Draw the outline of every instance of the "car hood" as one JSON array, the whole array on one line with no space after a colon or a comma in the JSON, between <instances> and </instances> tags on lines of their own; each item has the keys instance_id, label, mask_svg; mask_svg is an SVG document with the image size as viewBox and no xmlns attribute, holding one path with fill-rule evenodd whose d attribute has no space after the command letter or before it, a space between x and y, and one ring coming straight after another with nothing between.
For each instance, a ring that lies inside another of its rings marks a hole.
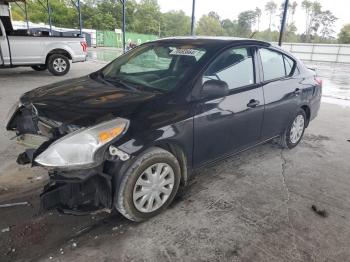
<instances>
[{"instance_id":1,"label":"car hood","mask_svg":"<svg viewBox=\"0 0 350 262\"><path fill-rule=\"evenodd\" d=\"M81 126L90 126L117 117L122 117L130 119L134 117L135 112L142 112L142 107L148 105L159 97L160 93L153 93L141 91L140 92L127 90L123 87L109 85L94 79L89 76L68 80L61 82L37 88L24 94L21 98L21 103L25 105L29 104L33 105L38 116L63 123Z\"/></svg>"}]
</instances>

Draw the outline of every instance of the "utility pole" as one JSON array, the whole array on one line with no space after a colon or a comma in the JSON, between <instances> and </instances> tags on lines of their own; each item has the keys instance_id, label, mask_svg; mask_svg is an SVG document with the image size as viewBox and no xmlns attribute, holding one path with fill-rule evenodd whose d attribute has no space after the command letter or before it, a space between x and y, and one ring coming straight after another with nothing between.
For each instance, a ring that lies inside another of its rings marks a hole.
<instances>
[{"instance_id":1,"label":"utility pole","mask_svg":"<svg viewBox=\"0 0 350 262\"><path fill-rule=\"evenodd\" d=\"M27 30L29 30L29 23L28 19L27 4L25 0L24 4L25 14L26 23L27 27Z\"/></svg>"},{"instance_id":2,"label":"utility pole","mask_svg":"<svg viewBox=\"0 0 350 262\"><path fill-rule=\"evenodd\" d=\"M278 45L281 46L282 44L283 32L284 34L286 19L287 18L288 4L289 0L285 0L284 7L283 15L281 23L279 39Z\"/></svg>"},{"instance_id":3,"label":"utility pole","mask_svg":"<svg viewBox=\"0 0 350 262\"><path fill-rule=\"evenodd\" d=\"M82 36L82 20L81 9L80 0L77 0L77 5L79 20L79 26L80 32L80 36Z\"/></svg>"},{"instance_id":4,"label":"utility pole","mask_svg":"<svg viewBox=\"0 0 350 262\"><path fill-rule=\"evenodd\" d=\"M125 35L126 31L125 24L126 23L125 16L125 10L126 0L121 0L122 4L123 4L122 11L123 23L122 23L123 39L123 51L125 54L126 50Z\"/></svg>"},{"instance_id":5,"label":"utility pole","mask_svg":"<svg viewBox=\"0 0 350 262\"><path fill-rule=\"evenodd\" d=\"M50 35L52 35L52 27L51 12L51 7L49 3L49 0L47 0L47 7L48 13L49 23L50 31Z\"/></svg>"},{"instance_id":6,"label":"utility pole","mask_svg":"<svg viewBox=\"0 0 350 262\"><path fill-rule=\"evenodd\" d=\"M195 0L193 0L192 7L192 11L191 26L191 35L194 35L195 33L195 28L194 30L195 22Z\"/></svg>"}]
</instances>

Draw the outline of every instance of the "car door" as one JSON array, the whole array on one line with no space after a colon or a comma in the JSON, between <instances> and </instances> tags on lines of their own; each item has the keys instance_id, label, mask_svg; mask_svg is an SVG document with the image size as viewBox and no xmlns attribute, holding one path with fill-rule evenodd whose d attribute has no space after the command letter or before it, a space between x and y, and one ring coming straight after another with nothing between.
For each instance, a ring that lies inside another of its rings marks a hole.
<instances>
[{"instance_id":1,"label":"car door","mask_svg":"<svg viewBox=\"0 0 350 262\"><path fill-rule=\"evenodd\" d=\"M264 104L263 91L259 84L259 79L255 69L255 64L257 64L255 47L232 47L222 52L209 66L201 77L201 85L210 79L219 80L226 82L229 88L229 94L223 97L212 99L205 99L197 104L196 113L194 120L194 165L199 165L203 163L240 150L255 144L260 141L262 120L263 121Z\"/></svg>"},{"instance_id":2,"label":"car door","mask_svg":"<svg viewBox=\"0 0 350 262\"><path fill-rule=\"evenodd\" d=\"M1 21L0 22L0 65L9 65L10 63L10 57L9 53L8 44L5 32L5 30Z\"/></svg>"},{"instance_id":3,"label":"car door","mask_svg":"<svg viewBox=\"0 0 350 262\"><path fill-rule=\"evenodd\" d=\"M4 61L2 52L2 48L1 45L3 44L1 44L3 40L1 28L0 26L0 65L3 65L4 63Z\"/></svg>"},{"instance_id":4,"label":"car door","mask_svg":"<svg viewBox=\"0 0 350 262\"><path fill-rule=\"evenodd\" d=\"M259 52L262 68L263 88L265 99L265 111L262 132L262 139L267 139L278 135L283 131L294 116L300 103L301 88L300 81L298 77L298 70L295 61L290 57L277 50L265 48L260 48Z\"/></svg>"}]
</instances>

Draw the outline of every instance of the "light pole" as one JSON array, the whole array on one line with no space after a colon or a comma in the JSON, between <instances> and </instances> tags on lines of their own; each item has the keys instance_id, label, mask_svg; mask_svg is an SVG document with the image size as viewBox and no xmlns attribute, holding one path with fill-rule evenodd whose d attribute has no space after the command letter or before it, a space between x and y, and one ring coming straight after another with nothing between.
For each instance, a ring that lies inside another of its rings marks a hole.
<instances>
[{"instance_id":1,"label":"light pole","mask_svg":"<svg viewBox=\"0 0 350 262\"><path fill-rule=\"evenodd\" d=\"M195 28L194 30L195 22L195 0L193 0L192 7L192 11L191 26L191 35L194 35L195 33Z\"/></svg>"},{"instance_id":2,"label":"light pole","mask_svg":"<svg viewBox=\"0 0 350 262\"><path fill-rule=\"evenodd\" d=\"M289 0L285 0L284 7L283 15L281 23L279 39L278 45L281 46L282 44L282 40L285 27L286 20L288 8L288 4Z\"/></svg>"}]
</instances>

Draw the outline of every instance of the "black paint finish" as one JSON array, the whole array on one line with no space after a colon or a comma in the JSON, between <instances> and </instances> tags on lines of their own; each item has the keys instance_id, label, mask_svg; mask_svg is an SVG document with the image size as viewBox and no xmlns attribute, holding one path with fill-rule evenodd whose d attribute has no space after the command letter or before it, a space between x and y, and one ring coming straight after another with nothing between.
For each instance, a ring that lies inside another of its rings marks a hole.
<instances>
[{"instance_id":1,"label":"black paint finish","mask_svg":"<svg viewBox=\"0 0 350 262\"><path fill-rule=\"evenodd\" d=\"M111 118L122 117L130 120L130 127L124 136L113 142L118 148L136 157L140 152L153 145L161 145L170 144L176 146L182 150L186 156L188 168L195 168L207 162L247 148L280 134L291 120L298 109L302 107L310 112L310 120L316 116L320 105L321 87L315 79L315 73L307 69L298 59L276 47L272 47L267 43L254 40L223 38L190 38L171 38L145 44L158 44L170 42L180 44L188 44L212 48L206 58L193 72L190 79L183 81L181 86L169 93L153 92L145 90L135 92L121 87L108 85L98 80L98 72L91 75L38 88L23 95L21 102L25 105L33 104L38 111L38 115L61 123L83 127L91 126ZM228 95L212 99L207 99L200 96L201 80L202 73L214 58L218 56L223 50L233 46L249 46L255 48L255 64L256 84L232 90ZM288 55L297 63L291 76L267 82L263 81L262 70L258 51L260 47L271 48Z\"/></svg>"}]
</instances>

